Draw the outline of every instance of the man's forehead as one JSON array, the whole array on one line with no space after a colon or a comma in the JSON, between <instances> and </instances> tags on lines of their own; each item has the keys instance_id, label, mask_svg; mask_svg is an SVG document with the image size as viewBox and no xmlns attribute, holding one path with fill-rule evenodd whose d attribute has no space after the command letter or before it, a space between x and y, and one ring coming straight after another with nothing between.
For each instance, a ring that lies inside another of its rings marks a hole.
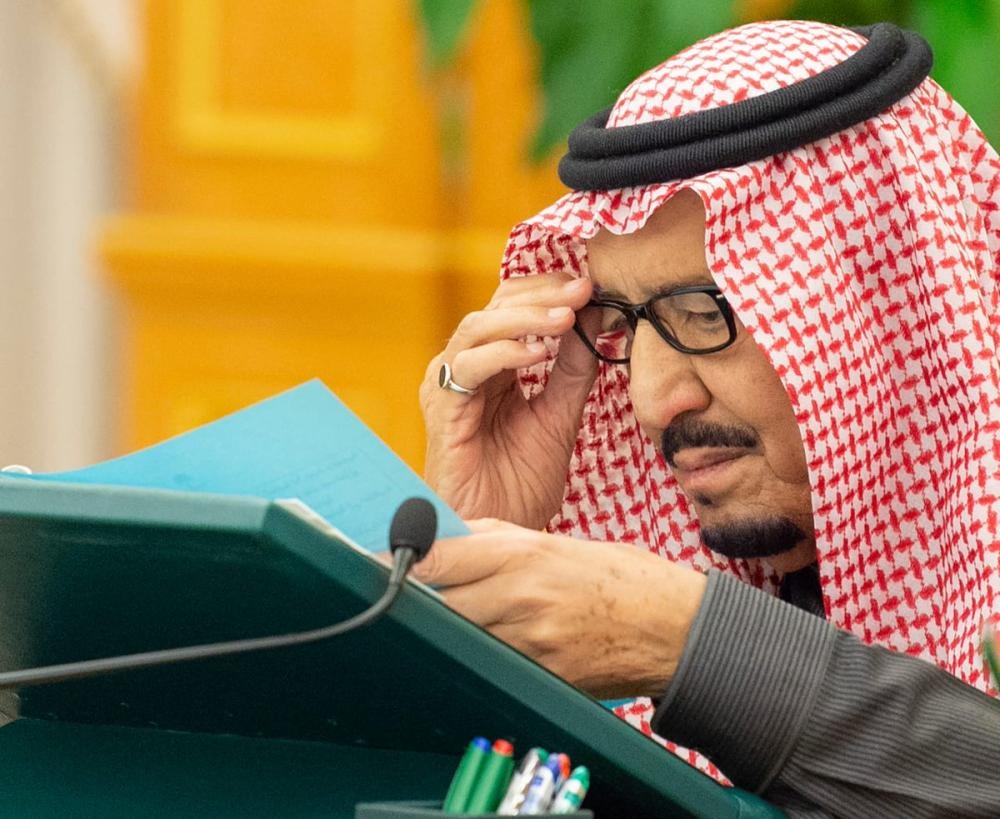
<instances>
[{"instance_id":1,"label":"man's forehead","mask_svg":"<svg viewBox=\"0 0 1000 819\"><path fill-rule=\"evenodd\" d=\"M589 273L599 293L635 299L682 286L713 283L705 257L705 214L700 199L692 192L681 192L653 213L642 228L627 234L616 234L602 228L586 242Z\"/></svg>"}]
</instances>

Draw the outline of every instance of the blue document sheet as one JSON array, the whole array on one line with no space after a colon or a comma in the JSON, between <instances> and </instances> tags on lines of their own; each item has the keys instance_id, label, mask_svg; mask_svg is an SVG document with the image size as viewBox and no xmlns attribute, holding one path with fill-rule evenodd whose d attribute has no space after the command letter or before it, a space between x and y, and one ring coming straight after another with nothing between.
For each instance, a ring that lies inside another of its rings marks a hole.
<instances>
[{"instance_id":1,"label":"blue document sheet","mask_svg":"<svg viewBox=\"0 0 1000 819\"><path fill-rule=\"evenodd\" d=\"M313 380L191 431L137 452L78 470L20 477L34 480L141 487L229 495L244 495L270 499L298 499L362 547L374 552L387 550L389 525L400 502L415 495L431 500L438 512L438 537L456 536L469 532L465 524L419 477L352 413L321 381Z\"/></svg>"}]
</instances>

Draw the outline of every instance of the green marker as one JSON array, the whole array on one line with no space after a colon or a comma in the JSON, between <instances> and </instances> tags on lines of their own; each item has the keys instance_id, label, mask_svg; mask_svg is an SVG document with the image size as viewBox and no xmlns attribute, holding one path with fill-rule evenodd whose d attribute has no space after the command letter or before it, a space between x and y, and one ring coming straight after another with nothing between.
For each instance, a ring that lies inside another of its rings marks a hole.
<instances>
[{"instance_id":1,"label":"green marker","mask_svg":"<svg viewBox=\"0 0 1000 819\"><path fill-rule=\"evenodd\" d=\"M590 784L589 770L584 766L578 766L572 772L565 782L560 788L549 809L549 814L567 814L579 810Z\"/></svg>"},{"instance_id":2,"label":"green marker","mask_svg":"<svg viewBox=\"0 0 1000 819\"><path fill-rule=\"evenodd\" d=\"M492 751L481 767L474 791L465 808L465 812L472 814L491 813L497 809L509 785L514 768L513 747L510 742L499 738L493 744Z\"/></svg>"},{"instance_id":3,"label":"green marker","mask_svg":"<svg viewBox=\"0 0 1000 819\"><path fill-rule=\"evenodd\" d=\"M476 782L483 764L490 754L490 743L486 738L476 737L470 743L459 763L448 790L442 808L445 813L460 814L466 812L466 806L476 786Z\"/></svg>"}]
</instances>

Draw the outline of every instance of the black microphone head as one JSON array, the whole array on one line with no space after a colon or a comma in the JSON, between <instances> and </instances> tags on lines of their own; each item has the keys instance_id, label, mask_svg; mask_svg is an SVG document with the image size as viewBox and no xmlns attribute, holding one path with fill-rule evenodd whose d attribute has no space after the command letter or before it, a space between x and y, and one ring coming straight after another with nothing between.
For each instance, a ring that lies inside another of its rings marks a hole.
<instances>
[{"instance_id":1,"label":"black microphone head","mask_svg":"<svg viewBox=\"0 0 1000 819\"><path fill-rule=\"evenodd\" d=\"M429 551L436 537L437 523L437 515L435 507L426 499L419 497L411 497L401 504L393 517L390 529L390 550L394 553L398 548L405 547L413 549L418 561L424 558Z\"/></svg>"}]
</instances>

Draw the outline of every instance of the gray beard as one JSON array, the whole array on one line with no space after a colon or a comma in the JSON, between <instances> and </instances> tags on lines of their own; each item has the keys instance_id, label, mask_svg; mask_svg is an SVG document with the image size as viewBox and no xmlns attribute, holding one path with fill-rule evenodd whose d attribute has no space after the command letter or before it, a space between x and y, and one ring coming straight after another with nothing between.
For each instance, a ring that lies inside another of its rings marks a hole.
<instances>
[{"instance_id":1,"label":"gray beard","mask_svg":"<svg viewBox=\"0 0 1000 819\"><path fill-rule=\"evenodd\" d=\"M711 551L729 558L759 558L770 557L790 551L808 537L791 519L780 517L771 518L742 520L715 526L703 526L701 530L702 541Z\"/></svg>"}]
</instances>

